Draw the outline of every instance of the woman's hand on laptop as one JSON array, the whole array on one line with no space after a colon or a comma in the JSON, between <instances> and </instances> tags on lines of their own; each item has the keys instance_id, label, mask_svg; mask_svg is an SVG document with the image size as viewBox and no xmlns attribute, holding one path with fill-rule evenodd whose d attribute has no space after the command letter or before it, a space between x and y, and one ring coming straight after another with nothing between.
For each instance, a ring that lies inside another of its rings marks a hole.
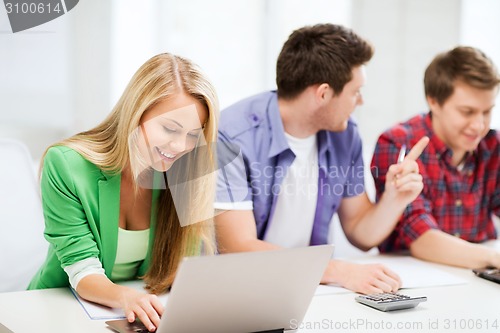
<instances>
[{"instance_id":1,"label":"woman's hand on laptop","mask_svg":"<svg viewBox=\"0 0 500 333\"><path fill-rule=\"evenodd\" d=\"M335 260L331 260L322 278L322 283L335 283L339 284L343 287L353 291L365 294L381 293L386 292L396 292L401 286L401 279L397 274L383 265L379 264L358 264Z\"/></svg>"},{"instance_id":2,"label":"woman's hand on laptop","mask_svg":"<svg viewBox=\"0 0 500 333\"><path fill-rule=\"evenodd\" d=\"M156 295L144 293L127 287L123 292L121 299L121 304L126 316L127 320L132 323L138 318L151 333L156 330L160 323L160 318L164 310L164 306Z\"/></svg>"}]
</instances>

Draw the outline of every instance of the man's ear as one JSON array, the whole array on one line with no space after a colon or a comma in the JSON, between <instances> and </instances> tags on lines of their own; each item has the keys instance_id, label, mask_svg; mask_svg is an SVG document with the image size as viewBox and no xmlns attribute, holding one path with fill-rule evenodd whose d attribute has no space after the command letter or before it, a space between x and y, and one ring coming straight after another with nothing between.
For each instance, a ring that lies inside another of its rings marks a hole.
<instances>
[{"instance_id":1,"label":"man's ear","mask_svg":"<svg viewBox=\"0 0 500 333\"><path fill-rule=\"evenodd\" d=\"M431 111L433 111L437 110L440 106L440 105L436 99L432 97L428 96L426 96L426 99L428 104Z\"/></svg>"},{"instance_id":2,"label":"man's ear","mask_svg":"<svg viewBox=\"0 0 500 333\"><path fill-rule=\"evenodd\" d=\"M323 102L327 101L331 96L333 94L333 90L331 89L330 88L329 84L325 83L321 83L316 89L316 95L315 93L316 98L320 103Z\"/></svg>"}]
</instances>

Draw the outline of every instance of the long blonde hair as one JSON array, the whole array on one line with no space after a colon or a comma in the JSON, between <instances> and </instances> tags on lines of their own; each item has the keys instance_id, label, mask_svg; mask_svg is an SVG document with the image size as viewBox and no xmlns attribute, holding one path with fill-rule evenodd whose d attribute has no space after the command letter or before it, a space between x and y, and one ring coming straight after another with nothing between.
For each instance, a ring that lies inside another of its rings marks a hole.
<instances>
[{"instance_id":1,"label":"long blonde hair","mask_svg":"<svg viewBox=\"0 0 500 333\"><path fill-rule=\"evenodd\" d=\"M107 172L120 174L130 163L131 150L128 139L139 126L142 115L159 102L174 94L185 93L200 101L208 109L208 118L203 130L207 146L186 157L184 167L175 169L180 175L169 176L169 180L177 178L187 179L186 173L197 175L208 174L216 169L216 161L214 145L216 141L219 109L217 97L213 86L196 65L184 58L166 53L154 56L142 65L132 78L110 115L98 126L88 131L77 134L57 144L67 146L79 152L83 157ZM188 186L183 187L183 193L174 193L175 197L181 197L189 203L183 205L187 211L177 211L171 191L166 183L166 189L162 190L157 205L156 231L150 268L143 277L150 292L159 293L164 292L171 286L180 261L185 256L195 255L201 252L213 254L216 250L212 216L215 191L215 177L195 177L196 181L188 182ZM192 221L187 225L181 226L180 219ZM137 176L138 170L131 170Z\"/></svg>"}]
</instances>

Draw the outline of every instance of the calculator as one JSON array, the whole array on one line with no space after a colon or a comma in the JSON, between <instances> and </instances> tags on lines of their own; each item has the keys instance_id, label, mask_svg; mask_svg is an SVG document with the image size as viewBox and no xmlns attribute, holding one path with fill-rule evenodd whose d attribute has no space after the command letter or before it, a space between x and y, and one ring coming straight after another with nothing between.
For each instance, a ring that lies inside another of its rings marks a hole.
<instances>
[{"instance_id":1,"label":"calculator","mask_svg":"<svg viewBox=\"0 0 500 333\"><path fill-rule=\"evenodd\" d=\"M378 293L380 294L360 295L354 299L358 302L376 309L382 311L389 311L413 308L417 306L421 302L427 301L427 297L413 297L397 293Z\"/></svg>"}]
</instances>

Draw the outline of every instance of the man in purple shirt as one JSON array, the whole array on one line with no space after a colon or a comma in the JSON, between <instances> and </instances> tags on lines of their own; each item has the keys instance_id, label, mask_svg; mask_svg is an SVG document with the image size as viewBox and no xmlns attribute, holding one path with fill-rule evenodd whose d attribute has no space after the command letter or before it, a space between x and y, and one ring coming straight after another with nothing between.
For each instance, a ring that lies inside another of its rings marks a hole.
<instances>
[{"instance_id":1,"label":"man in purple shirt","mask_svg":"<svg viewBox=\"0 0 500 333\"><path fill-rule=\"evenodd\" d=\"M218 150L221 171L218 183L216 208L226 211L215 218L220 252L256 251L327 243L330 224L334 213L338 213L341 224L349 241L357 247L367 250L377 245L389 235L407 204L417 197L423 187L416 160L427 144L427 137L418 143L402 163L391 166L388 174L385 193L377 205L372 204L365 193L362 147L356 124L349 118L355 107L363 102L360 90L365 80L363 65L371 59L374 50L367 42L345 27L329 24L321 24L295 30L284 45L277 62L277 92L266 92L246 99L227 108L221 115ZM362 265L331 259L322 279L322 283L335 283L357 292L372 293L397 291L401 284L399 277L383 265Z\"/></svg>"}]
</instances>

